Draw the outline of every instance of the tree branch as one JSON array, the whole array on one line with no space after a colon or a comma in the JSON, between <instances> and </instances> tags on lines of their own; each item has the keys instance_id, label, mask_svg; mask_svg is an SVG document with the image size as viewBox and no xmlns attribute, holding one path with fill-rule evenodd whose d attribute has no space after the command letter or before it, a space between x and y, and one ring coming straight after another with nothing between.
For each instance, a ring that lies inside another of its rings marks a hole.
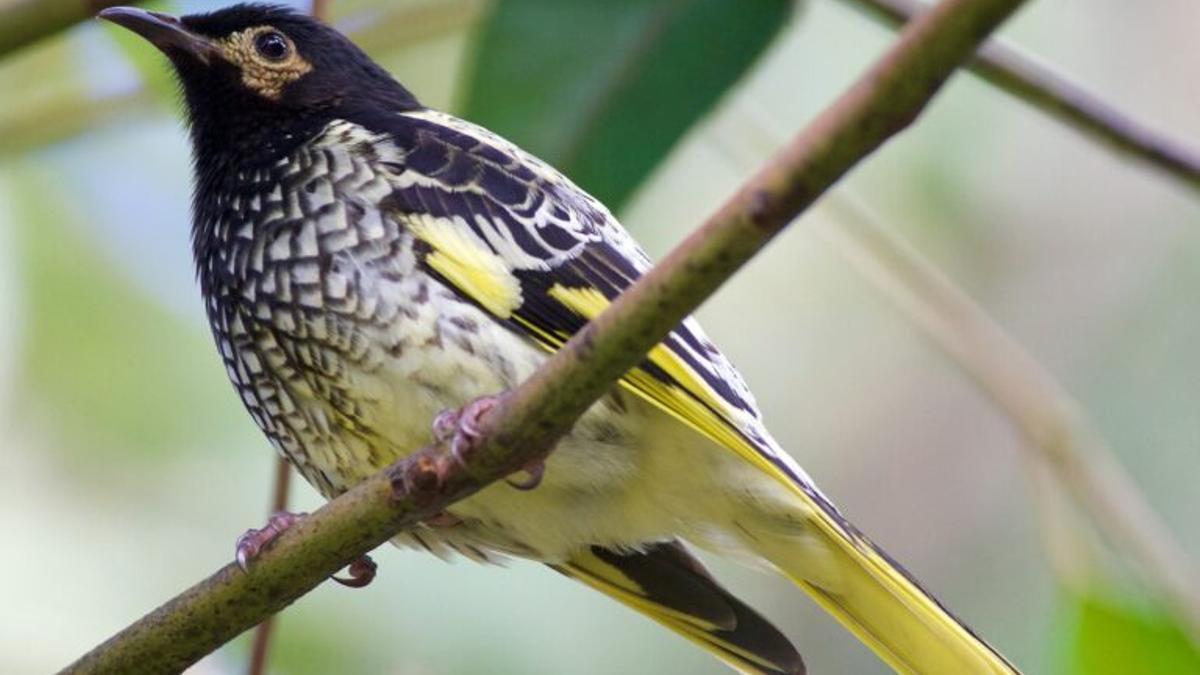
<instances>
[{"instance_id":1,"label":"tree branch","mask_svg":"<svg viewBox=\"0 0 1200 675\"><path fill-rule=\"evenodd\" d=\"M983 45L968 66L974 74L1117 152L1124 153L1162 170L1194 190L1200 191L1200 153L1129 117L1070 80L1002 42L991 40ZM872 16L893 27L902 26L928 9L918 0L843 0L863 9Z\"/></svg>"},{"instance_id":2,"label":"tree branch","mask_svg":"<svg viewBox=\"0 0 1200 675\"><path fill-rule=\"evenodd\" d=\"M974 52L980 42L1022 4L1022 0L947 0L905 28L895 45L848 90L736 193L716 214L557 352L531 378L502 398L499 406L486 418L479 450L464 466L452 461L442 446L429 446L369 478L287 530L246 574L232 563L134 623L65 669L69 673L130 673L180 671L272 613L282 609L360 555L546 453L579 416L725 280L860 160L910 124L956 68Z\"/></svg>"},{"instance_id":3,"label":"tree branch","mask_svg":"<svg viewBox=\"0 0 1200 675\"><path fill-rule=\"evenodd\" d=\"M85 20L90 19L100 10L120 4L140 4L141 0L11 0L0 6L0 58L18 50L43 38L57 33Z\"/></svg>"}]
</instances>

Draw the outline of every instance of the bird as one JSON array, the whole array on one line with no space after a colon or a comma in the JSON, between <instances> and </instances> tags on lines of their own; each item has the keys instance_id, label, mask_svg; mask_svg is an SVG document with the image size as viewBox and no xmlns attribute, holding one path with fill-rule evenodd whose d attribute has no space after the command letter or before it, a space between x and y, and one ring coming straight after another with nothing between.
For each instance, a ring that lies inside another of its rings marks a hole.
<instances>
[{"instance_id":1,"label":"bird","mask_svg":"<svg viewBox=\"0 0 1200 675\"><path fill-rule=\"evenodd\" d=\"M275 450L326 498L334 498L389 464L447 433L457 442L470 422L486 415L497 395L516 386L651 267L652 261L606 207L554 168L489 130L427 106L336 29L285 6L239 3L213 12L176 17L131 7L106 8L99 16L137 33L167 56L180 83L193 160L192 245L201 294L219 355L240 398ZM746 382L693 318L687 318L582 416L542 464L527 466L528 477L494 484L394 539L397 545L484 562L528 558L612 597L699 645L738 672L781 675L806 672L800 652L774 625L722 586L695 555L697 548L776 572L790 580L898 673L1017 673L1017 668L934 598L904 568L858 530L770 435ZM280 515L245 546L255 550L292 521Z\"/></svg>"}]
</instances>

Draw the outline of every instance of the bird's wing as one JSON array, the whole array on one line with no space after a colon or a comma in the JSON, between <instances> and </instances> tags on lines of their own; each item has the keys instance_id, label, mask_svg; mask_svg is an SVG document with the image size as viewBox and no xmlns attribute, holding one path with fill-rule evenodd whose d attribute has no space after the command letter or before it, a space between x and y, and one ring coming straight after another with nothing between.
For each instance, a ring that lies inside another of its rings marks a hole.
<instances>
[{"instance_id":1,"label":"bird's wing","mask_svg":"<svg viewBox=\"0 0 1200 675\"><path fill-rule=\"evenodd\" d=\"M651 266L648 257L602 205L546 164L484 129L442 113L425 111L403 114L404 121L379 148L383 161L395 165L394 191L385 202L421 241L422 265L450 287L550 352L556 350ZM755 465L815 494L810 480L793 460L775 446L762 424L756 405L742 378L690 317L675 329L621 382L625 387Z\"/></svg>"},{"instance_id":2,"label":"bird's wing","mask_svg":"<svg viewBox=\"0 0 1200 675\"><path fill-rule=\"evenodd\" d=\"M553 569L590 586L635 609L699 645L740 672L761 675L797 675L805 672L803 661L791 643L770 623L719 585L696 559L678 542L654 544L642 551L618 552L596 547L578 553L566 562L550 565Z\"/></svg>"},{"instance_id":3,"label":"bird's wing","mask_svg":"<svg viewBox=\"0 0 1200 675\"><path fill-rule=\"evenodd\" d=\"M417 237L421 265L452 289L547 350L556 350L651 266L646 255L604 207L552 168L484 129L440 112L401 112L385 133L365 140L389 174L390 192L381 203ZM674 329L620 384L780 481L795 493L807 517L799 541L759 542L756 552L770 560L899 672L939 673L966 672L1013 673L1017 670L945 609L902 568L851 525L767 433L749 391L734 368L703 334L696 321L689 319ZM818 544L839 569L835 588L813 581L806 550Z\"/></svg>"}]
</instances>

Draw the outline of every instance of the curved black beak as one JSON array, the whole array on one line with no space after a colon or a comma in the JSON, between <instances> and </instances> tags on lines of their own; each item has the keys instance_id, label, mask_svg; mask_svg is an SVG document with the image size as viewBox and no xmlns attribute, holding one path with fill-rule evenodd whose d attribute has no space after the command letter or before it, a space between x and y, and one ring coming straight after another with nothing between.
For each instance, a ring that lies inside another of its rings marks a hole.
<instances>
[{"instance_id":1,"label":"curved black beak","mask_svg":"<svg viewBox=\"0 0 1200 675\"><path fill-rule=\"evenodd\" d=\"M98 16L133 31L151 43L168 56L174 58L180 55L190 56L206 64L210 63L211 59L220 54L220 50L204 37L191 32L176 18L165 14L129 7L112 7L99 12Z\"/></svg>"}]
</instances>

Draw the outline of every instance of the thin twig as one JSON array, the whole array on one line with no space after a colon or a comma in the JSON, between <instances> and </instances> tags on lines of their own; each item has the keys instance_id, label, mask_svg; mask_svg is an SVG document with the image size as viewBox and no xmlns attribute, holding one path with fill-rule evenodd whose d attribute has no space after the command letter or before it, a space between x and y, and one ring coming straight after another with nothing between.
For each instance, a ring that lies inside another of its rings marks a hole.
<instances>
[{"instance_id":1,"label":"thin twig","mask_svg":"<svg viewBox=\"0 0 1200 675\"><path fill-rule=\"evenodd\" d=\"M1003 42L989 39L979 50L969 65L971 71L990 83L1111 148L1159 168L1194 190L1200 190L1200 153L1133 119L1073 82ZM917 0L842 0L849 2L888 24L897 27L926 11L927 7Z\"/></svg>"},{"instance_id":2,"label":"thin twig","mask_svg":"<svg viewBox=\"0 0 1200 675\"><path fill-rule=\"evenodd\" d=\"M249 675L261 675L265 673L268 660L271 637L276 619L276 615L270 615L257 626L254 632L249 665L247 671ZM281 455L276 457L271 505L269 515L288 510L291 475L291 464Z\"/></svg>"},{"instance_id":3,"label":"thin twig","mask_svg":"<svg viewBox=\"0 0 1200 675\"><path fill-rule=\"evenodd\" d=\"M1103 565L1100 542L1095 539L1096 528L1091 525L1069 491L1064 488L1052 464L1036 452L1021 452L1033 511L1043 547L1055 578L1059 585L1078 596L1082 596L1102 586L1107 579Z\"/></svg>"},{"instance_id":4,"label":"thin twig","mask_svg":"<svg viewBox=\"0 0 1200 675\"><path fill-rule=\"evenodd\" d=\"M892 48L847 91L762 169L694 233L550 357L532 377L505 396L484 422L478 451L463 465L449 458L445 448L432 445L370 477L285 531L246 574L232 563L134 623L67 668L68 673L127 673L180 671L267 616L283 608L353 560L410 527L549 452L574 421L719 286L859 161L909 125L982 39L1022 5L1022 0L948 0L906 28Z\"/></svg>"},{"instance_id":5,"label":"thin twig","mask_svg":"<svg viewBox=\"0 0 1200 675\"><path fill-rule=\"evenodd\" d=\"M310 12L313 17L324 23L329 23L331 19L329 8L331 4L331 0L311 0Z\"/></svg>"},{"instance_id":6,"label":"thin twig","mask_svg":"<svg viewBox=\"0 0 1200 675\"><path fill-rule=\"evenodd\" d=\"M845 199L833 202L841 217L821 230L829 241L887 296L987 393L1018 427L1029 442L1023 446L1034 453L1033 463L1047 465L1098 529L1120 551L1136 561L1144 579L1200 641L1200 573L1117 460L1115 454L1082 413L1082 408L1059 382L962 291L913 248L885 229L862 206L852 206Z\"/></svg>"}]
</instances>

